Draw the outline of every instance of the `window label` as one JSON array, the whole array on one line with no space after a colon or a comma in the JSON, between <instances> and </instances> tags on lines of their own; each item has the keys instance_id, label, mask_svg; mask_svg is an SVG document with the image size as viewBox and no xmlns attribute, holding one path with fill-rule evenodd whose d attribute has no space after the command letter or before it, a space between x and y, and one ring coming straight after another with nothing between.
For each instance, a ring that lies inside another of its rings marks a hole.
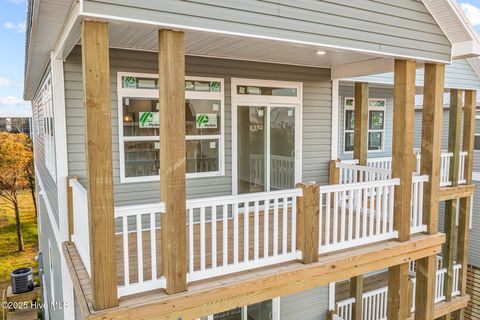
<instances>
[{"instance_id":1,"label":"window label","mask_svg":"<svg viewBox=\"0 0 480 320\"><path fill-rule=\"evenodd\" d=\"M159 128L159 112L139 112L139 127L142 128Z\"/></svg>"},{"instance_id":2,"label":"window label","mask_svg":"<svg viewBox=\"0 0 480 320\"><path fill-rule=\"evenodd\" d=\"M217 115L215 114L201 113L196 115L196 128L199 129L217 128Z\"/></svg>"}]
</instances>

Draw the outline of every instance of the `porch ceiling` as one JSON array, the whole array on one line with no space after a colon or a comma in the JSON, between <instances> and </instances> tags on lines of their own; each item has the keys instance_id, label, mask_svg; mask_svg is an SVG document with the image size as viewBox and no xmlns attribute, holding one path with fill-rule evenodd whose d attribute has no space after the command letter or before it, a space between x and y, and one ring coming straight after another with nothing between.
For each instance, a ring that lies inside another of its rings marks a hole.
<instances>
[{"instance_id":1,"label":"porch ceiling","mask_svg":"<svg viewBox=\"0 0 480 320\"><path fill-rule=\"evenodd\" d=\"M330 48L324 48L311 45L282 42L273 40L197 31L187 30L185 34L185 46L186 54L231 59L246 60L329 68L339 65L371 60L379 57L374 55ZM158 28L146 26L119 24L112 22L109 27L110 33L110 47L146 51L157 51L158 41ZM323 55L316 54L318 50L325 51Z\"/></svg>"}]
</instances>

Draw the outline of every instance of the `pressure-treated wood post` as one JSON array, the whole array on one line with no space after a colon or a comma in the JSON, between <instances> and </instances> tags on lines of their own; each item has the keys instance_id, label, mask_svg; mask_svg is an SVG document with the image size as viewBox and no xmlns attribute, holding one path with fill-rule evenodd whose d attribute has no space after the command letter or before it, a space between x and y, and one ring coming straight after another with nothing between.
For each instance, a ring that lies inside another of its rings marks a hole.
<instances>
[{"instance_id":1,"label":"pressure-treated wood post","mask_svg":"<svg viewBox=\"0 0 480 320\"><path fill-rule=\"evenodd\" d=\"M88 202L90 230L91 278L94 309L101 310L117 306L116 251L115 242L114 207L112 169L112 133L110 109L109 31L107 22L84 20L81 29L83 85L85 111L87 176L88 186Z\"/></svg>"},{"instance_id":2,"label":"pressure-treated wood post","mask_svg":"<svg viewBox=\"0 0 480 320\"><path fill-rule=\"evenodd\" d=\"M415 98L415 81L416 65L415 61L399 60L395 60L394 71L394 104L393 127L392 177L396 178L400 178L400 185L395 187L394 208L394 224L395 228L398 232L398 241L406 241L410 239L410 219L412 184L412 174L414 170L413 155L414 100ZM388 320L400 319L404 320L408 318L410 313L409 303L409 279L408 262L389 268L388 281Z\"/></svg>"},{"instance_id":3,"label":"pressure-treated wood post","mask_svg":"<svg viewBox=\"0 0 480 320\"><path fill-rule=\"evenodd\" d=\"M449 128L448 145L448 152L453 154L453 156L450 160L449 178L453 187L458 185L459 169L459 162L462 109L462 91L458 90L450 90ZM445 203L445 227L446 241L443 248L443 267L447 269L447 271L444 286L446 301L451 301L452 297L453 279L453 273L455 245L456 221L457 201L456 200L447 200ZM450 314L445 317L449 318Z\"/></svg>"},{"instance_id":4,"label":"pressure-treated wood post","mask_svg":"<svg viewBox=\"0 0 480 320\"><path fill-rule=\"evenodd\" d=\"M429 180L424 184L423 203L423 222L427 227L427 234L436 234L438 231L438 219L439 197L441 144L443 117L443 106L444 80L445 66L440 64L425 64L424 87L424 93L422 117L421 165L420 169L421 175L429 175ZM428 320L433 319L435 294L436 268L436 257L433 255L417 260L415 306L415 320Z\"/></svg>"},{"instance_id":5,"label":"pressure-treated wood post","mask_svg":"<svg viewBox=\"0 0 480 320\"><path fill-rule=\"evenodd\" d=\"M466 294L467 284L468 246L469 229L470 221L471 199L470 197L465 197L460 199L459 221L458 226L457 259L457 263L463 265L459 272L459 289L462 296ZM476 99L476 91L468 90L465 93L464 119L463 136L463 143L462 147L464 151L468 153L465 160L465 174L466 184L472 184L473 160L473 156L475 125ZM457 312L457 320L464 320L464 309L462 309Z\"/></svg>"},{"instance_id":6,"label":"pressure-treated wood post","mask_svg":"<svg viewBox=\"0 0 480 320\"><path fill-rule=\"evenodd\" d=\"M329 164L329 184L331 185L338 184L339 182L339 169L337 166L338 160L331 160Z\"/></svg>"},{"instance_id":7,"label":"pressure-treated wood post","mask_svg":"<svg viewBox=\"0 0 480 320\"><path fill-rule=\"evenodd\" d=\"M68 230L69 240L72 241L72 237L74 233L74 216L73 207L73 194L72 189L70 185L70 180L77 180L79 179L75 176L69 176L66 178L67 182L67 200L68 220Z\"/></svg>"},{"instance_id":8,"label":"pressure-treated wood post","mask_svg":"<svg viewBox=\"0 0 480 320\"><path fill-rule=\"evenodd\" d=\"M368 106L369 90L368 83L358 82L355 85L355 107L354 111L355 115L354 134L354 159L359 160L359 164L365 167L367 163L368 143Z\"/></svg>"},{"instance_id":9,"label":"pressure-treated wood post","mask_svg":"<svg viewBox=\"0 0 480 320\"><path fill-rule=\"evenodd\" d=\"M351 319L354 320L362 320L363 308L363 275L358 275L360 276L352 277L350 280L350 297L355 298L355 301L352 307L352 315Z\"/></svg>"},{"instance_id":10,"label":"pressure-treated wood post","mask_svg":"<svg viewBox=\"0 0 480 320\"><path fill-rule=\"evenodd\" d=\"M162 264L167 283L165 292L172 294L188 290L186 279L188 263L187 258L186 207L186 153L185 130L185 66L184 33L170 30L160 30L158 41L159 49L158 60L159 66L160 116L160 179L161 199L165 204L165 211L162 215Z\"/></svg>"},{"instance_id":11,"label":"pressure-treated wood post","mask_svg":"<svg viewBox=\"0 0 480 320\"><path fill-rule=\"evenodd\" d=\"M318 261L319 251L319 220L320 190L318 184L312 184L298 183L296 187L303 189L303 195L297 198L297 247L303 253L302 258L302 262L305 264L316 262Z\"/></svg>"}]
</instances>

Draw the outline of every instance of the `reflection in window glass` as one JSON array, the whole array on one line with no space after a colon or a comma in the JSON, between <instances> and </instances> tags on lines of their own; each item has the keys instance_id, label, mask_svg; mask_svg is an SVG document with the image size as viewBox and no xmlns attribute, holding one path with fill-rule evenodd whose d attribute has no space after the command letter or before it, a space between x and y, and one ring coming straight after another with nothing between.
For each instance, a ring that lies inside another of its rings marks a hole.
<instances>
[{"instance_id":1,"label":"reflection in window glass","mask_svg":"<svg viewBox=\"0 0 480 320\"><path fill-rule=\"evenodd\" d=\"M355 116L354 110L346 110L345 117L345 130L354 130L355 122L354 114Z\"/></svg>"},{"instance_id":2,"label":"reflection in window glass","mask_svg":"<svg viewBox=\"0 0 480 320\"><path fill-rule=\"evenodd\" d=\"M133 98L125 97L123 100L123 134L125 137L132 136L159 136L159 116L158 99L138 98Z\"/></svg>"},{"instance_id":3,"label":"reflection in window glass","mask_svg":"<svg viewBox=\"0 0 480 320\"><path fill-rule=\"evenodd\" d=\"M263 302L250 305L247 308L247 319L258 320L271 320L272 318L272 300L268 300Z\"/></svg>"},{"instance_id":4,"label":"reflection in window glass","mask_svg":"<svg viewBox=\"0 0 480 320\"><path fill-rule=\"evenodd\" d=\"M296 88L282 88L268 87L250 86L246 86L238 85L237 88L237 93L243 95L253 95L276 96L283 96L296 97L298 93Z\"/></svg>"},{"instance_id":5,"label":"reflection in window glass","mask_svg":"<svg viewBox=\"0 0 480 320\"><path fill-rule=\"evenodd\" d=\"M352 132L346 132L345 135L345 150L346 152L350 152L354 150L354 133Z\"/></svg>"},{"instance_id":6,"label":"reflection in window glass","mask_svg":"<svg viewBox=\"0 0 480 320\"><path fill-rule=\"evenodd\" d=\"M370 111L369 114L369 129L372 130L382 130L384 127L384 111Z\"/></svg>"},{"instance_id":7,"label":"reflection in window glass","mask_svg":"<svg viewBox=\"0 0 480 320\"><path fill-rule=\"evenodd\" d=\"M186 135L221 135L221 101L217 100L185 99L186 115Z\"/></svg>"},{"instance_id":8,"label":"reflection in window glass","mask_svg":"<svg viewBox=\"0 0 480 320\"><path fill-rule=\"evenodd\" d=\"M219 149L218 140L214 139L215 140L187 140L186 143L187 173L212 172L219 171Z\"/></svg>"},{"instance_id":9,"label":"reflection in window glass","mask_svg":"<svg viewBox=\"0 0 480 320\"><path fill-rule=\"evenodd\" d=\"M369 132L368 146L368 150L376 151L381 150L382 150L382 132Z\"/></svg>"},{"instance_id":10,"label":"reflection in window glass","mask_svg":"<svg viewBox=\"0 0 480 320\"><path fill-rule=\"evenodd\" d=\"M125 177L151 176L158 175L159 171L159 142L153 141L128 141L124 143L125 161Z\"/></svg>"}]
</instances>

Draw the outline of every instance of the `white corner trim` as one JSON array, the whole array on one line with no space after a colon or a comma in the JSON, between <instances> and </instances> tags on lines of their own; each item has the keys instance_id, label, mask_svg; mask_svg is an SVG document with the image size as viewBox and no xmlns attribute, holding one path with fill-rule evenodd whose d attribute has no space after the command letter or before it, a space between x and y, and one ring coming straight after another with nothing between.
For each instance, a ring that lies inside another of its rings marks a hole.
<instances>
[{"instance_id":1,"label":"white corner trim","mask_svg":"<svg viewBox=\"0 0 480 320\"><path fill-rule=\"evenodd\" d=\"M332 108L331 141L331 160L335 160L338 158L339 138L339 80L332 80Z\"/></svg>"},{"instance_id":2,"label":"white corner trim","mask_svg":"<svg viewBox=\"0 0 480 320\"><path fill-rule=\"evenodd\" d=\"M374 74L378 74L390 72L393 72L394 60L389 58L378 58L370 60L351 63L333 66L331 69L331 79L345 79L352 78Z\"/></svg>"},{"instance_id":3,"label":"white corner trim","mask_svg":"<svg viewBox=\"0 0 480 320\"><path fill-rule=\"evenodd\" d=\"M335 298L336 284L335 282L331 282L328 286L328 309L331 310L335 310Z\"/></svg>"}]
</instances>

